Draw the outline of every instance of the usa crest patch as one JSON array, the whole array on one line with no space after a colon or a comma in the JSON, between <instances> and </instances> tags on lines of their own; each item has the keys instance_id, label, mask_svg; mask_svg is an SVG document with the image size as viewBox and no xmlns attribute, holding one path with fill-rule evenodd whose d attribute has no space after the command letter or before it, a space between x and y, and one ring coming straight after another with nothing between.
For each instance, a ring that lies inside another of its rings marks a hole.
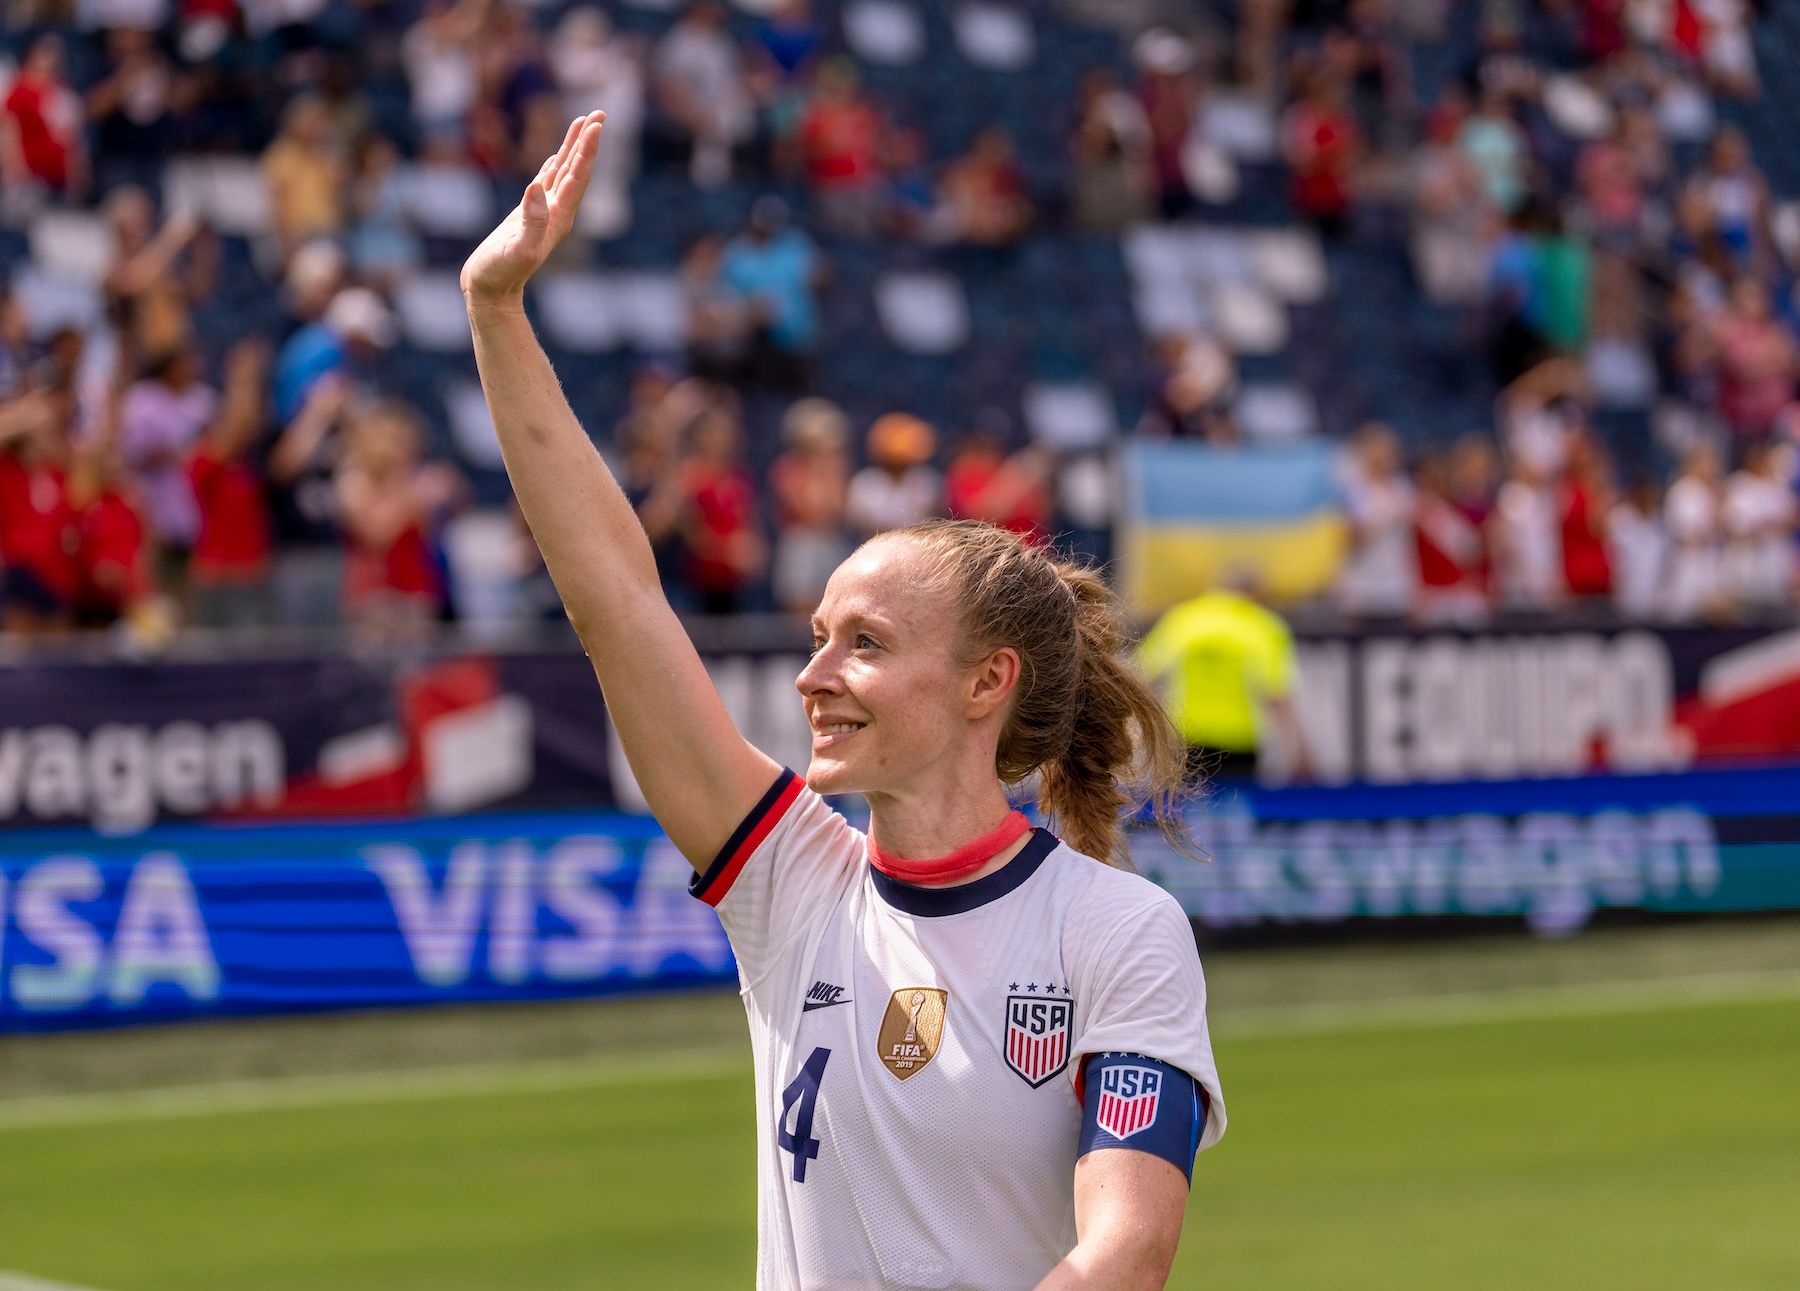
<instances>
[{"instance_id":1,"label":"usa crest patch","mask_svg":"<svg viewBox=\"0 0 1800 1291\"><path fill-rule=\"evenodd\" d=\"M1004 1055L1008 1067L1035 1089L1063 1071L1069 1060L1074 1001L1066 998L1042 998L1025 995L1008 995Z\"/></svg>"},{"instance_id":2,"label":"usa crest patch","mask_svg":"<svg viewBox=\"0 0 1800 1291\"><path fill-rule=\"evenodd\" d=\"M1096 1118L1098 1126L1117 1139L1124 1140L1151 1126L1156 1120L1163 1078L1162 1072L1150 1067L1120 1065L1104 1067L1101 1072L1101 1089Z\"/></svg>"}]
</instances>

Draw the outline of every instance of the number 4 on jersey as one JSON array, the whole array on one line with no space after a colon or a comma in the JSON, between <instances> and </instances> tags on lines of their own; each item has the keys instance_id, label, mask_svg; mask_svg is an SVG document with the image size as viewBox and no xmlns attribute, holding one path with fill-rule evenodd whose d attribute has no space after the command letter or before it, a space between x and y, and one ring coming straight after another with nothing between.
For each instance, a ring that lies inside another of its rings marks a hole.
<instances>
[{"instance_id":1,"label":"number 4 on jersey","mask_svg":"<svg viewBox=\"0 0 1800 1291\"><path fill-rule=\"evenodd\" d=\"M794 1079L783 1091L777 1138L779 1147L794 1154L793 1177L796 1182L805 1182L807 1162L818 1157L820 1140L810 1137L820 1083L831 1052L829 1048L819 1046L812 1053ZM788 1112L798 1105L792 1132L787 1129Z\"/></svg>"}]
</instances>

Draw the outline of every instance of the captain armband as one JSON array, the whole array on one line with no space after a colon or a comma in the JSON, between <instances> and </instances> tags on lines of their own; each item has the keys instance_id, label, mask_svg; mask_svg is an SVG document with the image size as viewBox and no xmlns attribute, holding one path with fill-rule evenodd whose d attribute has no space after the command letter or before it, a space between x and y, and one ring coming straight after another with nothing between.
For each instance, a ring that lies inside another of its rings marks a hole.
<instances>
[{"instance_id":1,"label":"captain armband","mask_svg":"<svg viewBox=\"0 0 1800 1291\"><path fill-rule=\"evenodd\" d=\"M1123 1147L1151 1153L1175 1164L1191 1181L1193 1165L1206 1121L1206 1097L1199 1083L1185 1071L1158 1060L1128 1053L1099 1053L1085 1056L1078 1084L1084 1105L1077 1156L1099 1149Z\"/></svg>"}]
</instances>

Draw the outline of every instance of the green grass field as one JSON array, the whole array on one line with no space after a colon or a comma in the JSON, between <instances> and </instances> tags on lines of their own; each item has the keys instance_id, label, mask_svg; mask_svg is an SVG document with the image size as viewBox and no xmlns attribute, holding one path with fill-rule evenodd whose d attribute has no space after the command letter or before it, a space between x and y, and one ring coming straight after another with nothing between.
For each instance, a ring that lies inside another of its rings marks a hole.
<instances>
[{"instance_id":1,"label":"green grass field","mask_svg":"<svg viewBox=\"0 0 1800 1291\"><path fill-rule=\"evenodd\" d=\"M1747 929L1598 935L1556 947L1523 942L1227 957L1212 962L1218 1055L1233 1115L1226 1142L1201 1159L1174 1287L1200 1290L1669 1288L1800 1289L1800 930L1790 923ZM750 1081L735 998L444 1014L420 1019L346 1018L0 1042L0 1269L107 1291L550 1291L748 1287L754 1234ZM1595 986L1596 963L1617 970Z\"/></svg>"}]
</instances>

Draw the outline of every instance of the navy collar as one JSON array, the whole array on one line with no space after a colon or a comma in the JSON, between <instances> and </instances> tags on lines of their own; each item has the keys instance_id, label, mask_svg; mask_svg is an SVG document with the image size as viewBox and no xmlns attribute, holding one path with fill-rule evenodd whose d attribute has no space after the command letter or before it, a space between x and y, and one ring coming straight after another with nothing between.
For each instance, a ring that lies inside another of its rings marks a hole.
<instances>
[{"instance_id":1,"label":"navy collar","mask_svg":"<svg viewBox=\"0 0 1800 1291\"><path fill-rule=\"evenodd\" d=\"M1048 831L1038 827L1023 849L1000 869L969 883L942 887L919 886L893 878L870 866L869 873L878 894L890 905L906 913L919 916L936 917L964 913L1003 897L1028 881L1060 841Z\"/></svg>"}]
</instances>

